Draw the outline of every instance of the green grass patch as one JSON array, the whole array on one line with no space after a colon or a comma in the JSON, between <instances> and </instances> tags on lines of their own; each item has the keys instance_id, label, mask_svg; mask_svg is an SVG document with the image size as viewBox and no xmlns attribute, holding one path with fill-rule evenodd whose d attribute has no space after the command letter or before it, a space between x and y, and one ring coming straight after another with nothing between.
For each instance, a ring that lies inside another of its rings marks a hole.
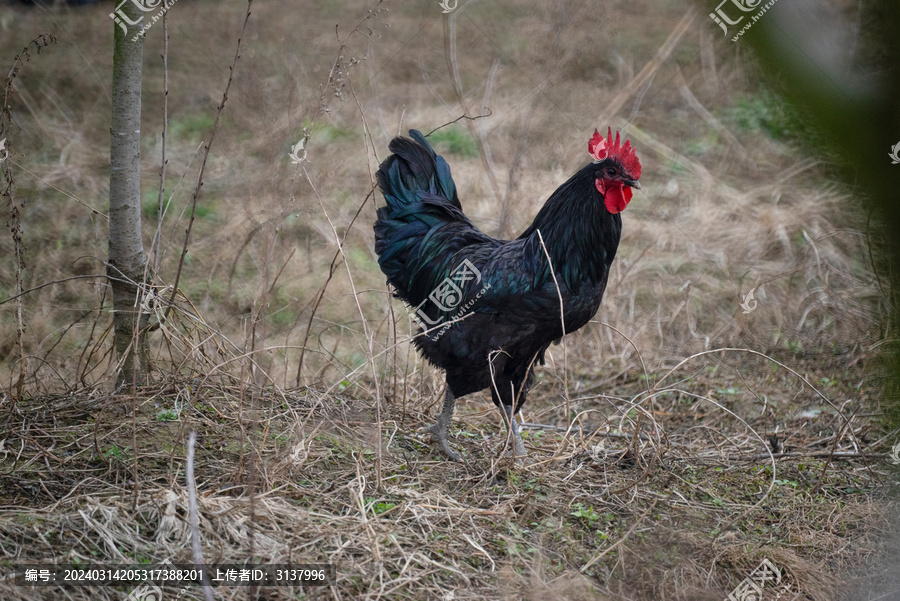
<instances>
[{"instance_id":1,"label":"green grass patch","mask_svg":"<svg viewBox=\"0 0 900 601\"><path fill-rule=\"evenodd\" d=\"M474 137L466 131L459 127L451 127L436 131L429 136L429 140L439 153L446 152L467 158L474 158L479 156L479 151L478 144Z\"/></svg>"}]
</instances>

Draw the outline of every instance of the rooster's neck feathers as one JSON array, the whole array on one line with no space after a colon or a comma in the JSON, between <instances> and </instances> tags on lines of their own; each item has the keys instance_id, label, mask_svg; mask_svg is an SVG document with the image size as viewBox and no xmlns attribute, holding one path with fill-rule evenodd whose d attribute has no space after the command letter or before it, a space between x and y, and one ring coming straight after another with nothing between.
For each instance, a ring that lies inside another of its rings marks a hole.
<instances>
[{"instance_id":1,"label":"rooster's neck feathers","mask_svg":"<svg viewBox=\"0 0 900 601\"><path fill-rule=\"evenodd\" d=\"M588 164L557 189L546 202L530 226L519 238L525 241L525 259L535 271L535 286L541 286L547 278L552 279L545 255L549 254L555 271L572 291L578 290L585 281L598 282L605 277L614 258L621 234L621 217L606 210L601 196L594 183L597 164ZM542 237L547 253L541 245Z\"/></svg>"}]
</instances>

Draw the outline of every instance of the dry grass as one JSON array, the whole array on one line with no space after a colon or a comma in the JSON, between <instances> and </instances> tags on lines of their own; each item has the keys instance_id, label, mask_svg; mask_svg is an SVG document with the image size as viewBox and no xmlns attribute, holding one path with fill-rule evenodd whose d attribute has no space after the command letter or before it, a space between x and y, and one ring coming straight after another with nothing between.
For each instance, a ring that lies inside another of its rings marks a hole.
<instances>
[{"instance_id":1,"label":"dry grass","mask_svg":"<svg viewBox=\"0 0 900 601\"><path fill-rule=\"evenodd\" d=\"M315 19L269 4L255 7L249 37L208 166L181 287L206 320L236 341L245 338L248 315L260 316L264 346L278 347L266 371L284 386L294 384L300 340L309 339L302 382L328 385L365 360L354 338L364 331L344 268L331 280L308 333L308 317L336 250L330 220L341 235L365 317L381 327L374 343L385 347L386 292L371 246L375 202L362 203L390 137L411 126L429 130L461 115L443 55L441 20L430 12L381 11L350 33L368 6L332 7ZM714 46L719 62L711 81L696 56L700 23L695 19L667 57L637 81L645 82L610 120L634 137L649 176L625 216L625 235L601 317L654 358L748 341L766 351L800 345L808 351L839 349L876 334L879 292L866 264L864 221L855 218L848 193L832 182L822 186L823 169L798 151L797 142L776 128L792 125L730 45ZM683 6L645 20L659 40L620 31L604 38L613 51L583 57L591 32L604 31L614 17L580 2L517 13L501 4L475 3L459 15L456 30L462 86L472 114L489 105L491 117L447 128L449 141L437 145L450 159L468 213L489 233L522 231L549 193L585 160L583 140L633 78L684 16ZM60 44L28 64L18 83L22 130L15 133L18 194L30 201L26 210L29 284L40 285L74 275L103 275L105 219L84 207L102 209L105 197L109 56L103 9L65 12L15 11L16 31L56 28ZM207 137L225 80L243 7L239 3L211 11L203 3L187 2L172 13L167 196L173 196L163 227L160 283L171 283L176 272L200 143ZM102 277L71 280L28 295L28 353L41 359L29 368L32 390L52 390L72 383L72 353L79 355L105 290ZM146 52L144 177L148 243L155 226L162 79L161 30L148 37ZM293 166L286 155L307 126L311 131L307 164ZM751 316L742 316L739 299L753 287L761 304ZM338 43L326 22L341 22L342 60L335 63ZM707 122L711 114L736 133L725 138ZM77 40L91 40L91 61L66 48L82 48ZM478 144L486 143L494 174L488 177ZM684 89L708 111L702 116L681 96ZM613 334L595 329L589 332L607 347ZM94 384L108 377L108 362L87 381ZM0 339L10 339L12 322L2 321ZM72 84L78 94L60 98L60 86ZM1 265L3 281L14 280L9 262ZM23 44L7 35L10 54ZM75 315L83 319L58 340ZM15 359L13 349L2 346L0 355ZM519 32L536 42L523 46ZM499 182L499 203L490 181Z\"/></svg>"},{"instance_id":2,"label":"dry grass","mask_svg":"<svg viewBox=\"0 0 900 601\"><path fill-rule=\"evenodd\" d=\"M453 443L466 454L466 464L445 463L415 430L423 417L403 417L395 406L383 417L383 488L374 487L374 412L353 398L302 390L274 399L269 388L183 381L133 397L67 395L20 405L21 416L7 422L20 448L4 447L4 463L14 475L3 476L4 516L0 522L5 556L15 563L190 562L187 493L184 478L184 428L198 430L199 527L208 562L238 561L335 563L337 585L310 594L316 598L441 598L451 589L457 598L521 598L521 591L531 590L534 598L721 598L765 557L779 565L795 590L812 599L835 599L841 571L857 566L877 549L879 526L892 516L879 491L886 479L869 420L846 414L792 415L785 403L772 403L768 412L740 410L753 402L746 393L706 390L717 374L698 366L737 370L763 388L789 390L811 402L816 394L783 369L773 373L764 362L737 353L734 358L693 359L692 370L673 373L671 387L660 383L650 402L645 383L633 379L615 388L615 394L585 394L572 400L579 416L568 433L531 425L525 435L531 462L513 469L496 456L504 440L497 417L469 403L453 426ZM58 589L20 589L0 580L0 597L58 599ZM95 590L69 589L70 598L117 598L113 588ZM780 448L774 457L765 450L776 423ZM134 403L134 424L120 409ZM221 590L225 598L239 598L237 590ZM283 590L264 598L294 598ZM654 410L630 418L641 405ZM553 409L537 402L534 411Z\"/></svg>"},{"instance_id":3,"label":"dry grass","mask_svg":"<svg viewBox=\"0 0 900 601\"><path fill-rule=\"evenodd\" d=\"M154 335L157 382L128 397L111 393L109 298L103 276L111 40L107 6L60 12L2 6L0 56L11 58L35 34L52 29L60 42L26 64L17 80L13 166L24 211L28 289L57 281L25 296L28 399L5 405L0 450L0 551L5 562L190 561L184 458L188 431L196 430L201 540L207 561L330 562L337 565L337 585L305 594L331 598L721 599L765 557L779 565L805 599L830 599L879 573L863 571L895 509L885 497L889 478L881 462L896 434L882 431L876 360L884 300L871 264L865 223L851 197L791 132L797 121L761 84L740 46L710 38L707 24L684 5L647 1L636 4L468 2L444 25L437 2L418 5L256 2L205 180L175 310ZM412 325L400 303L391 303L372 250L372 175L391 137L412 126L427 131L461 116L463 103L478 120L452 124L434 136L451 166L467 213L489 233L509 236L525 228L547 195L586 160L585 143L594 127L618 126L634 140L644 165L643 187L624 214L625 232L603 306L594 322L553 349L525 409L530 463L513 469L496 457L503 443L501 423L483 394L462 403L451 432L467 463L448 464L416 433L440 398L441 375L415 355L408 343ZM225 84L245 4L180 0L170 12L168 164L158 293L170 297L200 155ZM161 146L162 28L155 26L145 44L144 147L146 242L153 238ZM13 303L0 304L0 381L6 389L18 372ZM20 589L0 579L0 598L59 598L59 589ZM15 264L0 259L0 303L12 296ZM68 588L68 598L116 599L123 591ZM307 162L293 166L287 156L308 129ZM759 306L745 315L739 302L752 288ZM752 350L695 355L726 345ZM294 592L267 590L262 598L286 598ZM2 237L0 254L10 256L11 240Z\"/></svg>"}]
</instances>

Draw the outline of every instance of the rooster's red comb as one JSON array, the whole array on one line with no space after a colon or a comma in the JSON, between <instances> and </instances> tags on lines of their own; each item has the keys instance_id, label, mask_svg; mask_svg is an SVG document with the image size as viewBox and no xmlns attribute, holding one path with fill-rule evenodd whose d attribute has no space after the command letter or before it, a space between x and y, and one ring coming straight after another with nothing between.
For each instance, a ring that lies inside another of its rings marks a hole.
<instances>
[{"instance_id":1,"label":"rooster's red comb","mask_svg":"<svg viewBox=\"0 0 900 601\"><path fill-rule=\"evenodd\" d=\"M608 135L605 140L597 129L589 142L589 152L598 162L610 158L620 163L628 175L637 181L641 174L641 165L636 153L635 148L631 146L630 140L626 140L625 145L620 145L620 136L618 130L613 141L611 128L608 128Z\"/></svg>"}]
</instances>

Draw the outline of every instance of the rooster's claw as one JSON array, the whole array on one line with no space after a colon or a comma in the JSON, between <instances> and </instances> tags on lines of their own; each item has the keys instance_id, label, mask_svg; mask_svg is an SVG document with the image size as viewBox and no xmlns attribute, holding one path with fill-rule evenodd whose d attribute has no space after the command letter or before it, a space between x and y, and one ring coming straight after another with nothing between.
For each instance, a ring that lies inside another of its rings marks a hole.
<instances>
[{"instance_id":1,"label":"rooster's claw","mask_svg":"<svg viewBox=\"0 0 900 601\"><path fill-rule=\"evenodd\" d=\"M438 443L440 450L452 461L459 462L463 461L461 455L451 449L447 440L447 427L442 427L442 423L438 422L430 426L422 428L421 432L431 434L434 441Z\"/></svg>"}]
</instances>

